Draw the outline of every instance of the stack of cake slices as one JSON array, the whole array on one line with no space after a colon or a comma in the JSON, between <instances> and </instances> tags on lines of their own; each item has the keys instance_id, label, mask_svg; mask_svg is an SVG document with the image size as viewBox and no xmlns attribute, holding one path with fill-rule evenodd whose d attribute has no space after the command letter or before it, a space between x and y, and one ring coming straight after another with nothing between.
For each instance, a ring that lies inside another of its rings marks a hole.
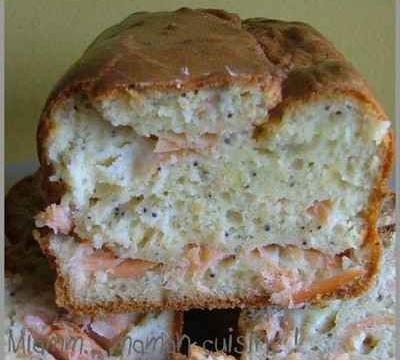
<instances>
[{"instance_id":1,"label":"stack of cake slices","mask_svg":"<svg viewBox=\"0 0 400 360\"><path fill-rule=\"evenodd\" d=\"M17 331L29 334L45 353L40 359L152 358L186 357L178 354L183 310L242 308L239 323L243 359L389 359L393 357L394 267L394 221L391 209L378 221L393 160L392 133L389 120L362 77L328 40L307 24L258 18L244 20L224 10L183 8L173 12L136 13L100 34L57 84L48 99L39 122L37 139L40 168L36 174L19 182L10 192L6 203L8 320L7 342L15 347L10 334ZM137 336L142 344L161 337L171 345L150 353L128 351ZM187 357L197 359L230 356L191 345ZM70 337L81 339L80 353L49 339L64 339ZM383 276L378 276L383 262ZM18 356L20 350L8 352Z\"/></svg>"}]
</instances>

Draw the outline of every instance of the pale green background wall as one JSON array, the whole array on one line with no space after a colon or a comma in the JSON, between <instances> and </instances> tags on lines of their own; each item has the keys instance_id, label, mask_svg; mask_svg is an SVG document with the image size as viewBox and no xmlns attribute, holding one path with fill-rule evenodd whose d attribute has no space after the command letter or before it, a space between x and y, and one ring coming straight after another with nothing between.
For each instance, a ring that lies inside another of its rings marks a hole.
<instances>
[{"instance_id":1,"label":"pale green background wall","mask_svg":"<svg viewBox=\"0 0 400 360\"><path fill-rule=\"evenodd\" d=\"M311 23L333 41L337 46L355 65L368 80L390 117L394 115L394 6L395 0L223 0L216 1L108 0L6 0L6 66L5 70L6 100L6 163L35 159L35 129L41 109L52 86L72 62L77 58L99 31L123 18L131 12L142 10L174 9L181 6L200 7L218 7L238 12L244 17L260 16L264 17L301 20Z\"/></svg>"}]
</instances>

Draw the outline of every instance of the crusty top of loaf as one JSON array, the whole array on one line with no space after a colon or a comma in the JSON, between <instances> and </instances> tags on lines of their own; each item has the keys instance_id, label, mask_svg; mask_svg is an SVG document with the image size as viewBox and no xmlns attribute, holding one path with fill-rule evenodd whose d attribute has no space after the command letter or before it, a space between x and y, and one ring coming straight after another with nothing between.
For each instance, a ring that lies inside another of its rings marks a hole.
<instances>
[{"instance_id":1,"label":"crusty top of loaf","mask_svg":"<svg viewBox=\"0 0 400 360\"><path fill-rule=\"evenodd\" d=\"M284 98L291 96L302 96L306 93L335 89L345 91L357 92L380 109L364 80L327 39L312 27L304 23L257 18L241 21L238 15L215 9L194 9L182 8L172 12L138 12L132 14L120 23L103 31L86 50L82 56L69 70L57 85L52 97L80 89L99 95L106 94L117 88L132 88L136 89L153 88L165 88L190 89L205 86L215 86L242 80L257 80L276 85L284 77L282 88Z\"/></svg>"},{"instance_id":2,"label":"crusty top of loaf","mask_svg":"<svg viewBox=\"0 0 400 360\"><path fill-rule=\"evenodd\" d=\"M387 119L386 115L361 76L335 47L315 29L305 23L255 18L242 21L238 15L215 9L194 9L183 8L172 12L139 12L131 15L123 21L100 34L79 59L60 80L49 97L41 118L38 130L38 151L42 166L48 166L45 143L51 128L50 115L56 104L75 93L82 92L92 97L103 97L118 89L131 89L142 91L147 89L168 90L191 90L203 87L220 86L235 82L257 82L263 84L265 91L275 94L274 98L282 102L273 105L279 111L298 100L303 101L313 97L324 96L351 95L364 103L377 119Z\"/></svg>"},{"instance_id":3,"label":"crusty top of loaf","mask_svg":"<svg viewBox=\"0 0 400 360\"><path fill-rule=\"evenodd\" d=\"M383 110L374 97L366 82L354 68L335 47L330 41L310 25L300 22L291 22L259 18L243 20L243 27L254 36L262 47L267 58L284 73L284 80L282 84L282 102L278 107L285 105L297 99L305 99L316 95L331 94L350 94L369 104L378 118L388 119Z\"/></svg>"},{"instance_id":4,"label":"crusty top of loaf","mask_svg":"<svg viewBox=\"0 0 400 360\"><path fill-rule=\"evenodd\" d=\"M254 37L242 28L240 18L236 15L220 10L197 10L182 8L172 12L138 12L132 14L120 23L107 29L98 36L81 57L72 67L60 83L58 89L72 88L78 84L98 96L118 87L126 87L135 89L154 88L190 88L228 83L234 80L253 80L266 81L276 69L266 57L262 49Z\"/></svg>"}]
</instances>

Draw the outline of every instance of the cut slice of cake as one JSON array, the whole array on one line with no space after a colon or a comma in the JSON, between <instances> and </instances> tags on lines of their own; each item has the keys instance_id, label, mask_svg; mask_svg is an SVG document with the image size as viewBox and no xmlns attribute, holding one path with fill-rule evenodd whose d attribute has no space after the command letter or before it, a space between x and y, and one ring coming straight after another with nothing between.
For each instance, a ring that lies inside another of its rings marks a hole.
<instances>
[{"instance_id":1,"label":"cut slice of cake","mask_svg":"<svg viewBox=\"0 0 400 360\"><path fill-rule=\"evenodd\" d=\"M90 316L75 316L56 306L54 292L54 274L49 268L48 262L41 252L39 247L32 237L33 222L32 217L40 208L41 200L37 190L37 175L24 178L12 188L6 198L6 231L7 235L6 260L4 327L4 342L6 359L69 360L107 360L136 360L140 359L159 360L167 360L175 350L174 346L182 328L182 314L171 311L150 314L130 313L94 317Z\"/></svg>"},{"instance_id":2,"label":"cut slice of cake","mask_svg":"<svg viewBox=\"0 0 400 360\"><path fill-rule=\"evenodd\" d=\"M369 287L376 274L382 248L376 232L376 217L390 168L392 155L390 122L360 76L323 36L306 24L257 19L241 21L238 16L223 11L181 9L174 12L136 13L101 34L60 81L51 95L43 112L38 129L38 147L47 206L36 218L36 238L57 267L57 303L76 312L115 312L135 310L262 306L269 304L296 306L329 298L356 296Z\"/></svg>"},{"instance_id":3,"label":"cut slice of cake","mask_svg":"<svg viewBox=\"0 0 400 360\"><path fill-rule=\"evenodd\" d=\"M271 307L261 310L242 310L239 322L239 327L244 345L241 360L259 360L263 359L278 360L385 360L395 359L395 323L396 291L395 250L396 246L394 216L394 194L390 194L385 201L382 214L379 221L379 230L384 246L383 262L379 277L375 286L360 298L343 301L336 300L320 306L313 306L302 309L293 309L289 310L276 307Z\"/></svg>"}]
</instances>

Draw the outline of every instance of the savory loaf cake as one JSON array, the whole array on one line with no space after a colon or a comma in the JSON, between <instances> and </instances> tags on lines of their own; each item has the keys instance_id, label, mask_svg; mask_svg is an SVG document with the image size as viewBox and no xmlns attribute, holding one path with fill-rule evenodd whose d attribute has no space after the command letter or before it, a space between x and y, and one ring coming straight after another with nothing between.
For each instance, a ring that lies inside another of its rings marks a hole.
<instances>
[{"instance_id":1,"label":"savory loaf cake","mask_svg":"<svg viewBox=\"0 0 400 360\"><path fill-rule=\"evenodd\" d=\"M47 196L48 206L36 218L36 237L57 268L57 304L77 312L125 311L149 309L248 306L264 306L269 303L294 306L328 297L355 296L368 287L377 271L381 249L375 226L377 213L390 167L392 155L390 122L362 79L352 67L322 35L306 24L257 19L241 21L237 15L218 10L193 10L185 8L174 12L136 13L101 34L59 82L50 96L41 117L38 132L38 148L43 176L42 188Z\"/></svg>"},{"instance_id":2,"label":"savory loaf cake","mask_svg":"<svg viewBox=\"0 0 400 360\"><path fill-rule=\"evenodd\" d=\"M386 208L381 216L379 230L384 246L384 256L383 265L376 285L366 294L359 298L346 301L335 300L322 306L314 306L303 309L293 309L289 310L275 307L267 308L263 310L243 310L240 317L239 326L245 344L241 360L259 360L263 359L278 360L390 360L395 358L395 315L396 293L395 250L394 193L386 199Z\"/></svg>"},{"instance_id":3,"label":"savory loaf cake","mask_svg":"<svg viewBox=\"0 0 400 360\"><path fill-rule=\"evenodd\" d=\"M32 238L33 216L40 208L41 201L36 188L37 175L27 177L16 184L9 192L6 199L6 231L7 235L5 288L4 333L5 359L72 360L98 360L102 359L119 360L136 360L140 359L159 360L167 360L175 350L173 347L176 337L180 335L182 321L181 314L170 311L150 314L130 313L94 317L90 316L76 316L56 307L54 292L54 273L49 269L48 262L41 252L38 245Z\"/></svg>"}]
</instances>

